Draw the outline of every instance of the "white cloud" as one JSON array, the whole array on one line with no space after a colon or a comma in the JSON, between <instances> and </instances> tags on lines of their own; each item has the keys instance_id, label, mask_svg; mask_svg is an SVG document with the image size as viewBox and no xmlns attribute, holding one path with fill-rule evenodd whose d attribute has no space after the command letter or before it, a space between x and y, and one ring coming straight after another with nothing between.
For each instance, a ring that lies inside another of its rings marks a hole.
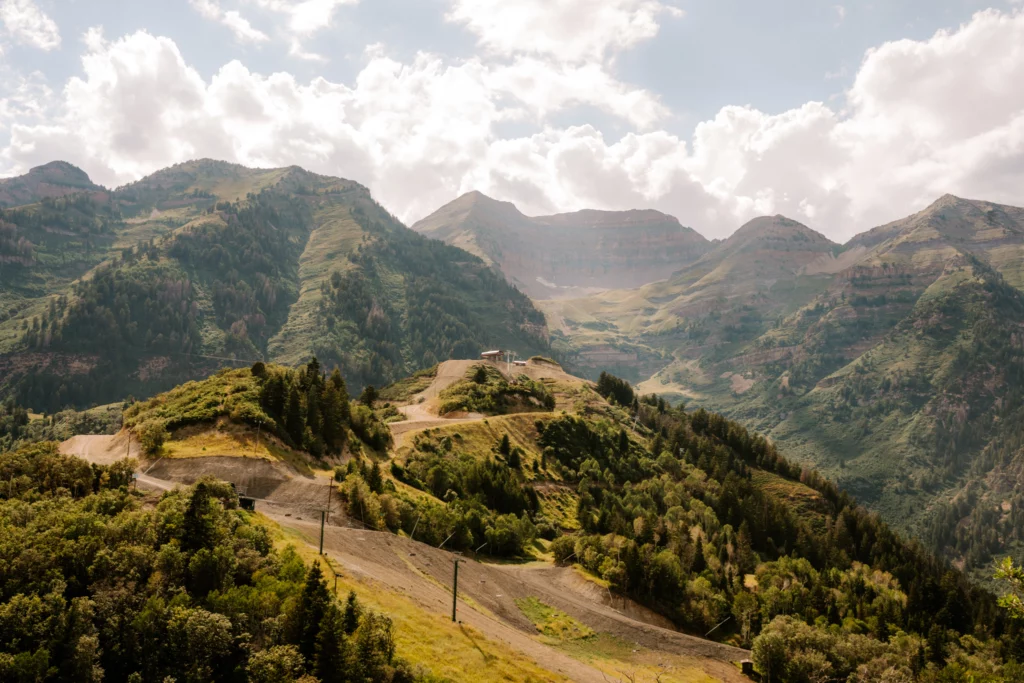
<instances>
[{"instance_id":1,"label":"white cloud","mask_svg":"<svg viewBox=\"0 0 1024 683\"><path fill-rule=\"evenodd\" d=\"M481 45L494 53L502 55L527 54L542 55L569 62L600 61L610 54L629 48L656 35L659 29L658 15L682 16L681 10L657 0L540 0L454 0L447 20L462 24L477 35Z\"/></svg>"},{"instance_id":2,"label":"white cloud","mask_svg":"<svg viewBox=\"0 0 1024 683\"><path fill-rule=\"evenodd\" d=\"M358 4L359 0L249 0L264 8L286 15L288 19L287 28L291 33L301 36L308 36L331 25L335 10L340 6Z\"/></svg>"},{"instance_id":3,"label":"white cloud","mask_svg":"<svg viewBox=\"0 0 1024 683\"><path fill-rule=\"evenodd\" d=\"M652 94L613 79L601 66L547 61L535 56L513 56L498 62L477 58L454 63L426 53L404 63L388 58L379 47L368 52L366 65L353 82L344 85L320 78L303 84L287 73L256 74L235 60L206 80L188 65L172 40L140 32L109 42L93 31L87 37L82 76L70 80L60 93L28 89L9 109L11 144L1 152L8 174L59 157L77 163L104 183L119 184L178 161L205 156L262 166L294 164L366 183L386 206L410 222L473 188L516 203L527 212L655 207L712 236L724 236L755 215L784 212L837 239L912 212L946 192L1020 205L1024 200L1024 91L1015 85L1024 82L1024 13L986 11L955 31L939 33L927 40L890 42L867 53L840 110L815 101L774 115L748 107L728 106L685 138L656 128L667 112ZM555 127L555 114L580 104L601 109L635 131L611 139L592 126ZM501 137L509 122L533 128L534 134ZM32 110L34 96L46 101Z\"/></svg>"},{"instance_id":4,"label":"white cloud","mask_svg":"<svg viewBox=\"0 0 1024 683\"><path fill-rule=\"evenodd\" d=\"M48 51L59 47L61 39L57 24L31 0L1 0L0 5L0 18L7 32L18 42Z\"/></svg>"},{"instance_id":5,"label":"white cloud","mask_svg":"<svg viewBox=\"0 0 1024 683\"><path fill-rule=\"evenodd\" d=\"M190 4L205 18L222 24L231 30L238 42L262 42L268 40L268 35L253 27L250 22L237 11L231 10L226 11L214 0L189 0Z\"/></svg>"}]
</instances>

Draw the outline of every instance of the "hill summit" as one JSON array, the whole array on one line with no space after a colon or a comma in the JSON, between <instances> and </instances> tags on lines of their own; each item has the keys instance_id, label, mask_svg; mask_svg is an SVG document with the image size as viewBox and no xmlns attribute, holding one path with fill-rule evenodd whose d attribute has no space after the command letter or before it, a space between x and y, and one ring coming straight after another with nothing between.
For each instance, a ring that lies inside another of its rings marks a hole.
<instances>
[{"instance_id":1,"label":"hill summit","mask_svg":"<svg viewBox=\"0 0 1024 683\"><path fill-rule=\"evenodd\" d=\"M87 174L81 169L65 161L54 161L30 169L28 173L12 178L0 179L0 208L37 202L46 197L57 197L80 192L99 191L104 189L93 183Z\"/></svg>"}]
</instances>

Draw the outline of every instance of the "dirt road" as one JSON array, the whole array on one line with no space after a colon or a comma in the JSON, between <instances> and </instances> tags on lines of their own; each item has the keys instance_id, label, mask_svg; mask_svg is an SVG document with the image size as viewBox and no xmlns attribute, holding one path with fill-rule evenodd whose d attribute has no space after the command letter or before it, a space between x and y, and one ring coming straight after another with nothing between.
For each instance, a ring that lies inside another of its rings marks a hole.
<instances>
[{"instance_id":1,"label":"dirt road","mask_svg":"<svg viewBox=\"0 0 1024 683\"><path fill-rule=\"evenodd\" d=\"M560 673L576 681L604 683L608 674L536 639L536 629L519 608L515 600L533 597L562 611L599 633L607 633L623 642L679 658L664 657L670 666L703 669L710 677L732 683L744 680L731 662L750 657L746 651L682 634L663 627L664 620L619 596L612 597L578 575L574 569L538 563L519 565L494 565L461 558L459 574L460 598L458 605L459 619L493 640L502 641L552 672ZM325 551L347 572L366 583L408 596L423 608L438 614L450 614L454 554L393 534L360 529L359 521L346 518L336 500L331 522L325 530ZM159 491L190 482L207 473L233 480L243 476L254 492L267 496L257 502L257 510L285 528L293 529L314 548L319 542L319 514L324 502L324 482L291 474L279 463L242 458L206 457L157 461L148 474L139 476L139 487Z\"/></svg>"},{"instance_id":2,"label":"dirt road","mask_svg":"<svg viewBox=\"0 0 1024 683\"><path fill-rule=\"evenodd\" d=\"M745 650L688 636L654 624L633 619L593 596L591 586L572 569L537 563L522 565L493 565L460 558L458 618L493 639L500 640L537 661L542 666L578 681L608 681L605 674L535 639L536 628L519 609L516 600L532 597L560 610L599 633L607 633L629 644L680 656L689 667L702 668L712 677L726 681L745 681L731 663L750 656ZM406 595L426 609L448 615L451 609L451 585L455 555L390 533L340 528L326 529L323 546L328 555L353 575ZM296 529L311 545L319 542L319 524L287 518L267 509L264 513L285 527Z\"/></svg>"},{"instance_id":3,"label":"dirt road","mask_svg":"<svg viewBox=\"0 0 1024 683\"><path fill-rule=\"evenodd\" d=\"M75 436L62 443L60 447L61 452L70 455L75 455L95 464L108 465L126 457L141 458L142 454L138 441L133 439L129 447L127 432L121 432L116 435L81 435Z\"/></svg>"}]
</instances>

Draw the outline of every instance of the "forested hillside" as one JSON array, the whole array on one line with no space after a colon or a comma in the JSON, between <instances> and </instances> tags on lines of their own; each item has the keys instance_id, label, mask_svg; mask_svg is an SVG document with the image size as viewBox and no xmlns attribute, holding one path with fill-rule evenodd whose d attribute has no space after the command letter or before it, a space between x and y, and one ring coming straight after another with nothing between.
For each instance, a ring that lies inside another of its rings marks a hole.
<instances>
[{"instance_id":1,"label":"forested hillside","mask_svg":"<svg viewBox=\"0 0 1024 683\"><path fill-rule=\"evenodd\" d=\"M104 468L58 452L56 443L40 443L0 455L0 471L9 485L0 490L0 533L3 537L0 591L0 677L5 681L183 681L259 681L285 683L428 680L429 675L404 663L396 653L394 626L389 616L365 609L355 594L340 602L329 590L319 563L306 564L293 548L276 549L268 528L237 506L237 494L226 484L208 480L149 499L128 489L134 462L126 460Z\"/></svg>"},{"instance_id":2,"label":"forested hillside","mask_svg":"<svg viewBox=\"0 0 1024 683\"><path fill-rule=\"evenodd\" d=\"M917 542L906 540L823 477L791 463L766 439L717 414L673 408L655 395L639 397L626 382L605 374L597 386L550 384L560 404L576 406L567 412L513 414L419 432L398 451L387 473L373 463L354 461L339 475L351 507L371 526L410 533L430 543L468 550L486 542L489 555L526 556L540 543L557 563L576 564L610 587L652 607L689 632L752 646L760 672L778 681L853 680L1017 680L1023 635L988 594Z\"/></svg>"},{"instance_id":3,"label":"forested hillside","mask_svg":"<svg viewBox=\"0 0 1024 683\"><path fill-rule=\"evenodd\" d=\"M314 175L297 168L255 170L211 160L177 165L112 192L97 190L60 196L12 194L36 202L0 210L0 363L3 394L38 410L52 411L154 393L186 379L205 376L225 360L303 362L316 354L332 365L338 363L355 387L384 384L448 358L474 356L484 347L514 348L525 355L547 348L543 317L524 296L473 255L416 235L388 214L355 182ZM6 181L9 187L23 187L30 179Z\"/></svg>"},{"instance_id":4,"label":"forested hillside","mask_svg":"<svg viewBox=\"0 0 1024 683\"><path fill-rule=\"evenodd\" d=\"M1021 552L1016 492L1020 464L1017 450L1022 359L1020 341L1024 253L1024 210L946 196L918 214L863 234L840 246L786 218L758 219L665 282L630 291L544 305L551 320L559 322L554 346L585 369L610 348L621 354L617 369L642 382L642 389L715 410L767 434L797 461L819 468L900 529L921 539L946 557L965 562L979 579L989 576L993 558L1008 551Z\"/></svg>"}]
</instances>

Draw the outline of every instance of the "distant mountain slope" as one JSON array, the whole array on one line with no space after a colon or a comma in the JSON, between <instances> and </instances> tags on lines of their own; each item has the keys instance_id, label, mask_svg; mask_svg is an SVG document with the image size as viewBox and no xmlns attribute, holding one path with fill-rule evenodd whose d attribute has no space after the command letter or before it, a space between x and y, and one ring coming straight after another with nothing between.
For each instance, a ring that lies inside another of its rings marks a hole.
<instances>
[{"instance_id":1,"label":"distant mountain slope","mask_svg":"<svg viewBox=\"0 0 1024 683\"><path fill-rule=\"evenodd\" d=\"M634 290L608 292L584 298L546 302L542 305L553 326L568 343L558 345L582 369L612 366L632 379L641 379L665 365L665 353L685 348L684 356L689 359L724 353L763 334L775 318L797 309L821 289L844 259L834 257L842 249L820 234L795 221L779 216L754 219L693 263L683 267L668 279ZM608 349L619 349L624 355L619 364L609 362ZM630 372L630 355L636 358L635 368Z\"/></svg>"},{"instance_id":2,"label":"distant mountain slope","mask_svg":"<svg viewBox=\"0 0 1024 683\"><path fill-rule=\"evenodd\" d=\"M315 175L298 168L252 169L208 159L172 166L96 200L91 194L63 197L0 212L3 261L0 276L7 317L0 322L0 386L35 408L48 410L159 390L189 377L204 375L224 358L279 360L293 365L317 354L328 364L339 363L354 385L382 384L450 357L472 357L483 347L513 348L525 355L547 348L544 319L526 298L475 256L411 232L374 202L367 189L351 181Z\"/></svg>"},{"instance_id":3,"label":"distant mountain slope","mask_svg":"<svg viewBox=\"0 0 1024 683\"><path fill-rule=\"evenodd\" d=\"M499 269L521 289L535 299L554 299L580 295L590 289L608 289L637 287L666 277L709 250L712 244L694 230L681 226L675 218L653 210L612 212L588 210L550 216L526 217L512 203L496 201L478 192L472 192L462 196L412 226L414 230L470 251Z\"/></svg>"},{"instance_id":4,"label":"distant mountain slope","mask_svg":"<svg viewBox=\"0 0 1024 683\"><path fill-rule=\"evenodd\" d=\"M93 183L85 172L71 164L61 161L54 161L31 169L24 175L0 180L0 208L35 203L44 198L54 198L81 192L102 192L103 188Z\"/></svg>"},{"instance_id":5,"label":"distant mountain slope","mask_svg":"<svg viewBox=\"0 0 1024 683\"><path fill-rule=\"evenodd\" d=\"M930 539L937 548L978 568L1024 538L1024 519L1019 525L1014 487L1024 463L1015 445L1024 442L1016 414L1024 388L1021 302L1024 273L1024 209L946 196L915 215L869 231L840 246L782 217L757 219L671 278L637 290L608 292L581 299L543 303L556 331L555 346L585 370L614 349L622 355L617 369L642 382L642 390L663 392L720 411L768 434L797 458L822 469L901 528Z\"/></svg>"}]
</instances>

